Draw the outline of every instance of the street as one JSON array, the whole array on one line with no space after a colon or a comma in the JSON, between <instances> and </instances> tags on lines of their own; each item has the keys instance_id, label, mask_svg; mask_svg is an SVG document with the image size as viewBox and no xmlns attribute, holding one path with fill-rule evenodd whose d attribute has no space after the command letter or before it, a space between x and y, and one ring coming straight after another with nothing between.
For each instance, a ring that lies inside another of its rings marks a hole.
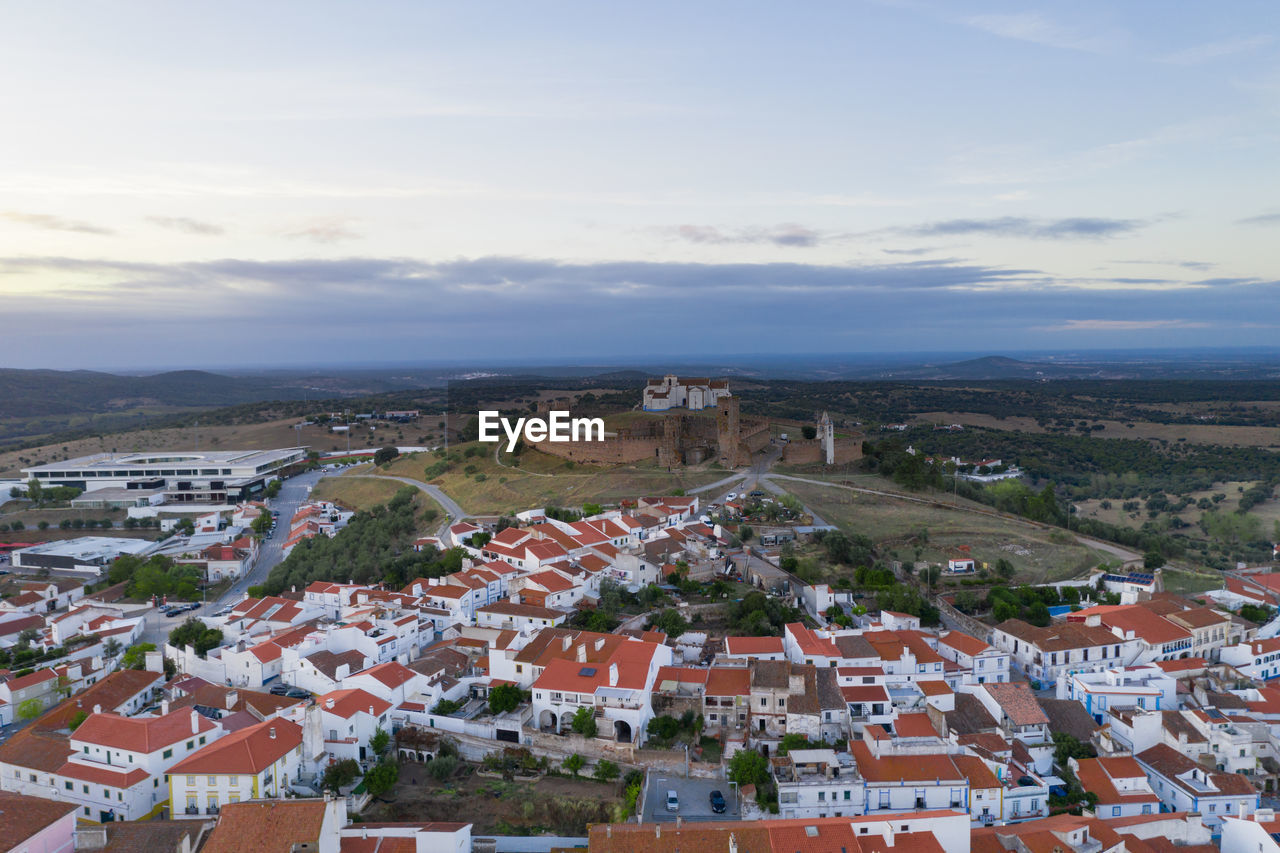
<instances>
[{"instance_id":1,"label":"street","mask_svg":"<svg viewBox=\"0 0 1280 853\"><path fill-rule=\"evenodd\" d=\"M223 607L241 599L249 587L263 583L273 567L283 560L282 548L289 534L289 521L301 503L306 500L312 488L326 473L322 469L301 474L283 481L281 490L277 497L268 501L270 509L279 513L279 519L274 531L261 542L257 558L245 577L238 579L217 599L204 605L199 610L173 617L166 617L161 608L153 608L147 612L139 642L154 643L158 649L162 648L170 632L188 618L195 616L210 616Z\"/></svg>"}]
</instances>

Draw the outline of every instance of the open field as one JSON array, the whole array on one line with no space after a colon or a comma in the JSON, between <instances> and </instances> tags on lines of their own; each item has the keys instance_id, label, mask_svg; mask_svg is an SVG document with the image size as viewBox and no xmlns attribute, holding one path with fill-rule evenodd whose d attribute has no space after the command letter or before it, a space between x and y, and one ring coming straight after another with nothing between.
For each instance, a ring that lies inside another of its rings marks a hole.
<instances>
[{"instance_id":1,"label":"open field","mask_svg":"<svg viewBox=\"0 0 1280 853\"><path fill-rule=\"evenodd\" d=\"M40 462L49 462L97 453L179 449L190 450L198 446L208 449L255 449L293 447L300 443L320 452L340 451L347 449L347 434L329 432L327 427L305 426L299 431L295 430L296 418L253 424L178 429L174 428L135 430L23 450L0 453L0 477L18 477L22 467ZM435 444L436 421L425 419L417 423L384 425L374 430L361 426L352 426L351 449L374 448L389 445Z\"/></svg>"},{"instance_id":2,"label":"open field","mask_svg":"<svg viewBox=\"0 0 1280 853\"><path fill-rule=\"evenodd\" d=\"M1280 428L1275 427L1204 424L1169 424L1139 421L1129 422L1089 419L1095 423L1103 424L1104 429L1092 433L1093 437L1162 440L1172 443L1181 440L1194 444L1212 444L1232 446L1280 447ZM965 412L922 412L911 418L915 423L945 423L1042 434L1046 431L1032 417L1012 416L1001 419L988 414Z\"/></svg>"},{"instance_id":3,"label":"open field","mask_svg":"<svg viewBox=\"0 0 1280 853\"><path fill-rule=\"evenodd\" d=\"M512 781L482 777L474 773L453 778L446 784L432 778L423 766L405 762L401 767L399 782L391 792L368 806L362 816L365 821L451 821L463 819L473 824L473 834L553 834L581 836L586 834L586 824L609 821L621 804L620 783L601 783L586 779L542 777L532 782Z\"/></svg>"},{"instance_id":4,"label":"open field","mask_svg":"<svg viewBox=\"0 0 1280 853\"><path fill-rule=\"evenodd\" d=\"M1210 590L1223 588L1224 584L1223 576L1217 572L1209 570L1201 572L1194 572L1177 569L1165 568L1162 573L1166 591L1183 595L1195 595Z\"/></svg>"},{"instance_id":5,"label":"open field","mask_svg":"<svg viewBox=\"0 0 1280 853\"><path fill-rule=\"evenodd\" d=\"M378 505L384 505L401 489L412 488L396 480L382 480L368 476L337 475L324 478L312 490L311 497L318 500L327 500L337 502L356 510L367 510ZM443 510L431 497L416 489L415 502L419 516L430 510L434 510L438 517L443 517ZM358 475L371 466L350 469L350 474Z\"/></svg>"},{"instance_id":6,"label":"open field","mask_svg":"<svg viewBox=\"0 0 1280 853\"><path fill-rule=\"evenodd\" d=\"M706 467L669 472L652 467L634 466L601 467L577 464L533 450L526 450L517 458L501 452L495 462L493 444L470 443L450 448L451 461L447 470L426 481L440 487L471 514L509 513L543 505L574 506L587 502L614 503L626 497L670 493L675 489L687 489L714 482L726 476L723 470ZM374 473L423 479L427 468L442 461L433 454L408 454ZM475 448L471 457L464 456L469 448Z\"/></svg>"},{"instance_id":7,"label":"open field","mask_svg":"<svg viewBox=\"0 0 1280 853\"><path fill-rule=\"evenodd\" d=\"M1015 582L1043 583L1078 577L1103 562L1114 561L1115 556L1080 543L1062 529L1035 526L1007 519L876 495L868 495L817 485L780 480L776 481L840 530L869 537L882 555L897 554L898 559L943 562L957 555L957 546L969 545L973 559L991 564L1005 557L1016 569Z\"/></svg>"}]
</instances>

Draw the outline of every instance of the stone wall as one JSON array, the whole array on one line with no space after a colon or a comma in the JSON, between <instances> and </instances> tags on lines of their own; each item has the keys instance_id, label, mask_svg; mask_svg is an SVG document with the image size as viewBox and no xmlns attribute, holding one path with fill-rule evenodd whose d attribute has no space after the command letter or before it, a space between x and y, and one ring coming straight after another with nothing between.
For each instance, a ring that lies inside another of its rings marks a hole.
<instances>
[{"instance_id":1,"label":"stone wall","mask_svg":"<svg viewBox=\"0 0 1280 853\"><path fill-rule=\"evenodd\" d=\"M825 462L825 455L821 440L817 439L802 439L789 442L784 449L782 459L785 463L798 465L821 463ZM839 438L834 439L835 464L844 464L862 458L862 436Z\"/></svg>"},{"instance_id":2,"label":"stone wall","mask_svg":"<svg viewBox=\"0 0 1280 853\"><path fill-rule=\"evenodd\" d=\"M540 452L577 462L592 464L626 464L657 458L663 440L660 436L648 437L612 437L600 442L575 442L555 443L548 441L532 443Z\"/></svg>"}]
</instances>

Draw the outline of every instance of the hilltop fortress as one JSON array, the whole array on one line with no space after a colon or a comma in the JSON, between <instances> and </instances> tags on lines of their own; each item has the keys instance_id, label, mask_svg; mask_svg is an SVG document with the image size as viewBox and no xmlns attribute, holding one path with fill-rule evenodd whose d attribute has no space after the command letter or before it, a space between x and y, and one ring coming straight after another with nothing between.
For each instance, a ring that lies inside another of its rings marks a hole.
<instances>
[{"instance_id":1,"label":"hilltop fortress","mask_svg":"<svg viewBox=\"0 0 1280 853\"><path fill-rule=\"evenodd\" d=\"M538 451L577 462L593 464L632 464L652 459L665 469L714 461L729 469L750 465L752 455L768 447L772 441L769 420L740 414L739 399L729 391L728 380L669 376L649 380L642 394L642 408L654 416L639 418L605 436L604 441L535 442ZM799 464L813 463L840 464L861 457L861 437L836 438L829 418L823 413L815 440L792 440L783 447L783 461Z\"/></svg>"}]
</instances>

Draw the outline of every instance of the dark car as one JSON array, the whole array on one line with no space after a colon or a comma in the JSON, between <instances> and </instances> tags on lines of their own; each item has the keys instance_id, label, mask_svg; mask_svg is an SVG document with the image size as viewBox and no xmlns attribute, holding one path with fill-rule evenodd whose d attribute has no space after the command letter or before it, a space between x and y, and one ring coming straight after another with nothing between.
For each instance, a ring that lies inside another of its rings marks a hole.
<instances>
[{"instance_id":1,"label":"dark car","mask_svg":"<svg viewBox=\"0 0 1280 853\"><path fill-rule=\"evenodd\" d=\"M311 693L301 689L290 689L283 694L286 698L297 699L311 699Z\"/></svg>"},{"instance_id":2,"label":"dark car","mask_svg":"<svg viewBox=\"0 0 1280 853\"><path fill-rule=\"evenodd\" d=\"M277 684L270 687L269 692L274 695L280 695L282 696L288 693L293 688L289 685L285 684Z\"/></svg>"},{"instance_id":3,"label":"dark car","mask_svg":"<svg viewBox=\"0 0 1280 853\"><path fill-rule=\"evenodd\" d=\"M710 805L713 813L720 814L726 812L727 804L724 796L720 790L714 790L709 794Z\"/></svg>"}]
</instances>

